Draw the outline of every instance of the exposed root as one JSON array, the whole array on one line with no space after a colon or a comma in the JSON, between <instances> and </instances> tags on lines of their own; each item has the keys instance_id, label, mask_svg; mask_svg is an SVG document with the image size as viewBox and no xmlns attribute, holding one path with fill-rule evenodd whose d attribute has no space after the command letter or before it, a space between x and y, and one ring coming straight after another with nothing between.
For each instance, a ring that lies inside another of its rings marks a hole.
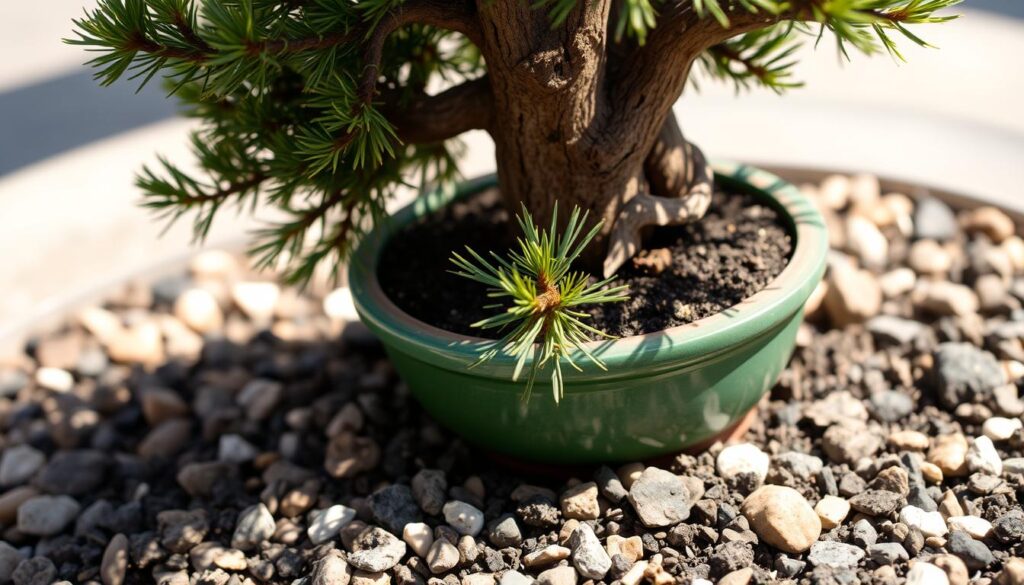
<instances>
[{"instance_id":1,"label":"exposed root","mask_svg":"<svg viewBox=\"0 0 1024 585\"><path fill-rule=\"evenodd\" d=\"M603 269L605 277L610 277L628 260L641 249L641 230L647 226L664 226L690 222L702 218L710 205L713 189L713 175L702 152L695 146L685 140L675 121L674 116L670 114L645 164L645 170L652 193L641 193L627 202L621 210L610 235L608 255L605 260Z\"/></svg>"}]
</instances>

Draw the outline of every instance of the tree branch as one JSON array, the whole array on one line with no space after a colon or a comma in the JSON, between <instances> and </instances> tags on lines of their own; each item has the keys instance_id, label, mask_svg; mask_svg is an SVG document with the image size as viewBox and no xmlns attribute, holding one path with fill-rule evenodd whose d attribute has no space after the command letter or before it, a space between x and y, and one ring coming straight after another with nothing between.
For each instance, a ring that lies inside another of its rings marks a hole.
<instances>
[{"instance_id":1,"label":"tree branch","mask_svg":"<svg viewBox=\"0 0 1024 585\"><path fill-rule=\"evenodd\" d=\"M439 142L473 129L490 130L494 113L493 96L487 76L466 82L435 95L421 95L406 104L394 99L382 108L382 112L391 124L395 126L399 138L405 143L422 144Z\"/></svg>"}]
</instances>

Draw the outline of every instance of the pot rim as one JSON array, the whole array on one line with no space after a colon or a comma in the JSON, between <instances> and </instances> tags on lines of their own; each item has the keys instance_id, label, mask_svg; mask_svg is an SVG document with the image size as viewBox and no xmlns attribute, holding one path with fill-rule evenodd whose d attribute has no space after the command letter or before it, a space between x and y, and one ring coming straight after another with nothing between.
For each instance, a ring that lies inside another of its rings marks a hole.
<instances>
[{"instance_id":1,"label":"pot rim","mask_svg":"<svg viewBox=\"0 0 1024 585\"><path fill-rule=\"evenodd\" d=\"M566 380L574 383L637 376L636 367L642 367L642 376L654 376L669 370L697 368L739 352L762 337L772 334L798 312L819 282L825 270L828 242L824 219L813 203L794 186L763 170L733 162L716 162L713 166L717 180L733 188L764 197L780 208L795 240L794 250L784 270L762 290L724 311L691 323L641 335L588 342L585 347L603 360L609 370L602 371L585 360L583 373L569 368L562 369ZM446 190L435 190L421 196L367 234L353 255L349 270L349 283L355 305L363 321L389 345L422 360L447 369L465 369L477 359L479 347L494 340L456 334L418 320L401 310L384 294L376 275L380 254L389 237L413 220L448 204L455 199L496 185L496 175L487 175ZM486 376L510 377L515 365L515 359L503 354L469 371ZM574 361L584 356L578 351L572 355ZM571 384L566 384L566 392L572 391Z\"/></svg>"}]
</instances>

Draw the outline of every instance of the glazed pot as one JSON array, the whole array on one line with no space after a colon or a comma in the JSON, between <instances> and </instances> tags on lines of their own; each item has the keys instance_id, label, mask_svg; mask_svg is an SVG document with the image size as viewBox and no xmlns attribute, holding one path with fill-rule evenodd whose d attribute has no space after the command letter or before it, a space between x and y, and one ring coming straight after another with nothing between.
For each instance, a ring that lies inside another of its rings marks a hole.
<instances>
[{"instance_id":1,"label":"glazed pot","mask_svg":"<svg viewBox=\"0 0 1024 585\"><path fill-rule=\"evenodd\" d=\"M795 241L794 252L783 272L763 290L720 314L654 333L591 343L589 348L606 362L607 372L590 365L582 373L565 367L565 397L556 405L546 380L539 380L528 403L520 401L524 383L512 381L513 360L503 355L469 370L484 340L444 331L407 315L385 296L376 275L381 250L391 236L413 221L459 199L497 185L492 175L424 195L373 230L362 242L349 265L349 281L355 305L364 323L380 338L396 369L425 408L436 420L481 448L519 460L561 464L579 464L647 459L704 444L734 428L773 386L792 353L804 305L823 275L828 247L825 222L810 200L780 178L749 166L723 163L715 166L716 181L725 189L748 193L779 210Z\"/></svg>"}]
</instances>

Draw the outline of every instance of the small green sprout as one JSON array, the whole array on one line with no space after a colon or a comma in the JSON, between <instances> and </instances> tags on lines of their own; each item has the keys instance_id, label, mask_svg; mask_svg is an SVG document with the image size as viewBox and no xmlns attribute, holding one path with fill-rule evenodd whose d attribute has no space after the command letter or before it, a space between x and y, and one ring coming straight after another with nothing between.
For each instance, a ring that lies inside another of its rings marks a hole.
<instances>
[{"instance_id":1,"label":"small green sprout","mask_svg":"<svg viewBox=\"0 0 1024 585\"><path fill-rule=\"evenodd\" d=\"M578 350L597 366L605 370L603 362L585 347L591 335L607 338L613 337L583 322L590 315L578 309L583 305L627 300L627 286L607 287L612 278L590 284L587 273L570 270L572 264L601 229L601 221L580 239L588 216L575 207L563 233L557 234L557 204L549 231L539 230L525 207L517 219L524 236L518 239L518 248L505 259L492 251L493 264L467 246L466 251L472 261L454 252L451 260L457 268L453 273L487 285L489 298L510 298L511 304L492 304L485 308L505 308L502 312L471 325L483 329L513 327L503 338L481 347L481 356L471 367L482 364L502 352L517 359L512 381L517 381L529 357L533 356L523 398L528 400L539 371L549 363L554 364L551 379L554 399L557 403L565 395L561 363L562 359L579 371L583 371L569 355L573 349Z\"/></svg>"}]
</instances>

